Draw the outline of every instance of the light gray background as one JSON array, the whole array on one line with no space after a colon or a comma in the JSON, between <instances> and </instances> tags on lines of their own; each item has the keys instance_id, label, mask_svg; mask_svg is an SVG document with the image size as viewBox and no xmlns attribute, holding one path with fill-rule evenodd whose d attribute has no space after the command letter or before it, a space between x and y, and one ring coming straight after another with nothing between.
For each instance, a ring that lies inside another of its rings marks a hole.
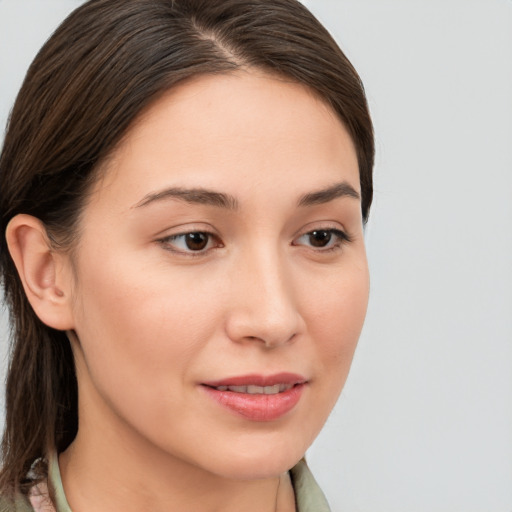
<instances>
[{"instance_id":1,"label":"light gray background","mask_svg":"<svg viewBox=\"0 0 512 512\"><path fill-rule=\"evenodd\" d=\"M339 404L309 454L309 462L336 512L512 512L512 1L502 0L304 0L333 33L362 76L375 121L378 152L375 179L375 204L366 234L373 282L369 314L350 376ZM0 122L3 126L27 66L52 29L81 0L0 0ZM1 331L1 357L5 358L7 332L4 315Z\"/></svg>"}]
</instances>

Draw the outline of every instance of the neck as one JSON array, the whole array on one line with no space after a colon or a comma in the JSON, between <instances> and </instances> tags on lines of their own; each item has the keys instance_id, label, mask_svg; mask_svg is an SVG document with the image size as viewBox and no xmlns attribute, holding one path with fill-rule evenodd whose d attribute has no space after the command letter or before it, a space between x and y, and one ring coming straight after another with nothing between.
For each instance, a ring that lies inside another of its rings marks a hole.
<instances>
[{"instance_id":1,"label":"neck","mask_svg":"<svg viewBox=\"0 0 512 512\"><path fill-rule=\"evenodd\" d=\"M65 493L71 508L75 512L112 512L120 510L127 512L146 510L170 512L174 511L229 512L276 512L295 512L294 495L288 473L252 480L238 480L217 475L161 451L148 443L134 443L130 436L115 429L102 430L102 435L98 438L92 434L101 430L96 428L90 433L85 429L81 429L72 445L60 456L60 468Z\"/></svg>"}]
</instances>

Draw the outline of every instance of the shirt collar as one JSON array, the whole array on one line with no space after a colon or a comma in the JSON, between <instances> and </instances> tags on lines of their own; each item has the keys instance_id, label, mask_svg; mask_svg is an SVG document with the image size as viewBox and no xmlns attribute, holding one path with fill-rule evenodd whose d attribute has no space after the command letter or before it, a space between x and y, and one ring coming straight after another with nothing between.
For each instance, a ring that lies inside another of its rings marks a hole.
<instances>
[{"instance_id":1,"label":"shirt collar","mask_svg":"<svg viewBox=\"0 0 512 512\"><path fill-rule=\"evenodd\" d=\"M289 471L294 489L297 508L297 512L330 512L330 508L324 495L313 476L304 459L303 459ZM49 458L48 463L48 471L49 483L53 488L56 504L56 512L72 512L65 495L62 483L57 454L53 453Z\"/></svg>"},{"instance_id":2,"label":"shirt collar","mask_svg":"<svg viewBox=\"0 0 512 512\"><path fill-rule=\"evenodd\" d=\"M58 461L58 456L56 452L53 452L48 459L48 476L49 484L52 488L54 492L56 508L56 512L72 512L65 495L62 483L62 481Z\"/></svg>"},{"instance_id":3,"label":"shirt collar","mask_svg":"<svg viewBox=\"0 0 512 512\"><path fill-rule=\"evenodd\" d=\"M299 463L290 470L290 473L295 494L297 508L297 512L330 512L330 508L326 499L318 484L312 474L304 459L302 459Z\"/></svg>"}]
</instances>

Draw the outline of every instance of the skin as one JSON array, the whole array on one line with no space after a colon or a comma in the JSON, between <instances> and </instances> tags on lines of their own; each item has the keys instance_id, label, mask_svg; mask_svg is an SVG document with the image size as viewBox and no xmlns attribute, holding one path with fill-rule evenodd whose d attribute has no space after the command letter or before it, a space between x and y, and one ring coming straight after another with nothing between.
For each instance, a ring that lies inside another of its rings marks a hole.
<instances>
[{"instance_id":1,"label":"skin","mask_svg":"<svg viewBox=\"0 0 512 512\"><path fill-rule=\"evenodd\" d=\"M200 77L171 90L152 105L133 126L105 166L80 220L80 238L71 255L49 252L31 274L27 256L39 235L40 254L44 234L37 222L22 215L9 228L11 247L30 299L41 318L51 326L69 330L77 368L80 425L76 440L59 459L67 498L74 512L155 510L206 511L275 511L294 511L293 491L286 472L301 458L322 427L338 397L347 376L366 312L369 283L359 198L344 194L309 205L299 204L305 196L341 183L360 193L357 157L348 133L329 107L302 86L252 69L234 74ZM245 374L270 375L281 372L295 372L308 379L298 405L279 419L265 422L252 421L224 408L206 394L200 383ZM237 209L166 196L155 199L163 190L204 188L225 194L237 202ZM181 235L193 232L212 232L204 249L192 252ZM325 231L326 247L314 246L313 230ZM339 230L351 237L348 242L336 234Z\"/></svg>"}]
</instances>

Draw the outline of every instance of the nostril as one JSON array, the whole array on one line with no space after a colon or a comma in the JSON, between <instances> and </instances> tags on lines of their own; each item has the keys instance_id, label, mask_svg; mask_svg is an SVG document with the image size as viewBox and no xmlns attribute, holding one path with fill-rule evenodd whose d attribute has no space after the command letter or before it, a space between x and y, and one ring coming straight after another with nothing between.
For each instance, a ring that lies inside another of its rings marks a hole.
<instances>
[{"instance_id":1,"label":"nostril","mask_svg":"<svg viewBox=\"0 0 512 512\"><path fill-rule=\"evenodd\" d=\"M264 277L259 278L255 287L249 294L245 288L229 306L225 321L225 330L228 337L236 342L257 343L266 348L271 348L284 345L296 339L296 335L303 331L304 323L299 309L295 303L295 295L290 284L283 281L282 276L276 276L269 272L265 273L253 273Z\"/></svg>"}]
</instances>

